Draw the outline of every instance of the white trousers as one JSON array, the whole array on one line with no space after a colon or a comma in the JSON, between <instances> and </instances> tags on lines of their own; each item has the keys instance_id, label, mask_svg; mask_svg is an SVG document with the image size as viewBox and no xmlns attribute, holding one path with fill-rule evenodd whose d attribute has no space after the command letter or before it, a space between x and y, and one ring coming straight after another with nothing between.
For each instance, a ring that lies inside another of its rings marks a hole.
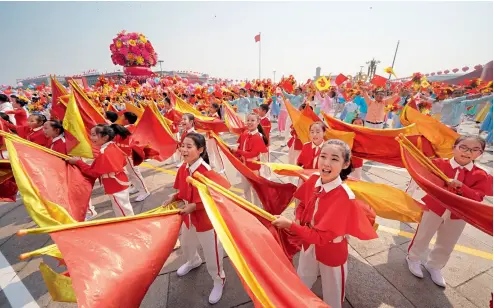
<instances>
[{"instance_id":1,"label":"white trousers","mask_svg":"<svg viewBox=\"0 0 494 308\"><path fill-rule=\"evenodd\" d=\"M315 245L310 245L306 252L303 248L300 253L299 262L297 270L297 274L305 285L310 289L316 281L319 274L321 275L321 279L324 302L333 308L341 308L345 297L345 287L347 276L347 262L340 266L334 267L327 266L316 260L315 251Z\"/></svg>"},{"instance_id":2,"label":"white trousers","mask_svg":"<svg viewBox=\"0 0 494 308\"><path fill-rule=\"evenodd\" d=\"M212 168L218 172L224 170L224 167L216 142L213 138L206 138L206 147L209 159L209 164Z\"/></svg>"},{"instance_id":3,"label":"white trousers","mask_svg":"<svg viewBox=\"0 0 494 308\"><path fill-rule=\"evenodd\" d=\"M284 137L284 143L287 143L291 137L291 131L290 127L292 123L291 117L288 115L287 114L285 125Z\"/></svg>"},{"instance_id":4,"label":"white trousers","mask_svg":"<svg viewBox=\"0 0 494 308\"><path fill-rule=\"evenodd\" d=\"M131 182L133 186L141 192L144 191L147 193L149 192L146 186L142 175L140 171L137 166L134 166L132 159L129 157L127 157L127 164L125 168L129 179L129 182Z\"/></svg>"},{"instance_id":5,"label":"white trousers","mask_svg":"<svg viewBox=\"0 0 494 308\"><path fill-rule=\"evenodd\" d=\"M417 191L420 188L416 182L412 179L411 179L406 190L404 191L407 193L412 197Z\"/></svg>"},{"instance_id":6,"label":"white trousers","mask_svg":"<svg viewBox=\"0 0 494 308\"><path fill-rule=\"evenodd\" d=\"M3 150L1 151L0 152L0 159L7 160L9 159L8 151L7 150Z\"/></svg>"},{"instance_id":7,"label":"white trousers","mask_svg":"<svg viewBox=\"0 0 494 308\"><path fill-rule=\"evenodd\" d=\"M215 229L203 232L197 232L195 227L191 224L189 229L183 222L181 229L180 240L182 250L187 261L191 263L196 263L201 259L196 249L200 243L204 253L207 269L214 282L219 282L224 283L225 275L223 268L223 262L224 250L214 230Z\"/></svg>"},{"instance_id":8,"label":"white trousers","mask_svg":"<svg viewBox=\"0 0 494 308\"><path fill-rule=\"evenodd\" d=\"M269 180L271 176L271 170L268 166L264 165L262 165L260 171L260 175L265 178ZM260 156L260 161L263 162L269 162L269 146L268 148L268 152L266 153L261 153Z\"/></svg>"},{"instance_id":9,"label":"white trousers","mask_svg":"<svg viewBox=\"0 0 494 308\"><path fill-rule=\"evenodd\" d=\"M132 206L130 202L129 194L129 190L128 188L124 190L113 194L109 196L111 200L112 206L113 209L116 217L126 216L130 216L134 215L133 207Z\"/></svg>"},{"instance_id":10,"label":"white trousers","mask_svg":"<svg viewBox=\"0 0 494 308\"><path fill-rule=\"evenodd\" d=\"M361 179L362 171L362 167L358 167L360 168L355 168L351 173L349 176L359 180Z\"/></svg>"},{"instance_id":11,"label":"white trousers","mask_svg":"<svg viewBox=\"0 0 494 308\"><path fill-rule=\"evenodd\" d=\"M88 211L86 211L92 215L92 216L97 214L97 213L93 204L92 205L92 201L91 199L89 200Z\"/></svg>"},{"instance_id":12,"label":"white trousers","mask_svg":"<svg viewBox=\"0 0 494 308\"><path fill-rule=\"evenodd\" d=\"M257 194L257 193L250 183L245 177L241 175L241 181L240 186L243 191L244 191L244 199L251 203L262 209L263 209L262 203L261 202ZM259 171L252 171L257 175L259 175Z\"/></svg>"},{"instance_id":13,"label":"white trousers","mask_svg":"<svg viewBox=\"0 0 494 308\"><path fill-rule=\"evenodd\" d=\"M435 245L429 253L427 261L427 266L436 269L442 269L446 264L466 224L465 221L458 219L450 219L450 213L447 209L443 216L439 216L431 211L424 211L421 221L409 246L408 251L408 258L412 261L420 261L423 254L427 249L431 240L437 231L437 235Z\"/></svg>"}]
</instances>

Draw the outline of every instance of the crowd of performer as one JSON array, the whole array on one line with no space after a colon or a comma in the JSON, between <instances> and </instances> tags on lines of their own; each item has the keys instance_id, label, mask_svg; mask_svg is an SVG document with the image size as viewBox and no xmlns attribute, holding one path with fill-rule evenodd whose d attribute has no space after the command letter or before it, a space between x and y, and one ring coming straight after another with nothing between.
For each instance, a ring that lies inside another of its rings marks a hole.
<instances>
[{"instance_id":1,"label":"crowd of performer","mask_svg":"<svg viewBox=\"0 0 494 308\"><path fill-rule=\"evenodd\" d=\"M224 119L226 102L233 107L246 127L230 151L254 174L267 177L262 171L259 161L268 161L274 138L281 139L281 145L288 154L288 163L317 171L305 182L299 181L294 197L297 201L293 221L279 215L272 225L287 230L303 243L296 271L304 284L310 289L320 274L324 301L332 307L342 307L345 296L345 285L347 277L348 236L369 240L379 237L373 227L372 210L366 205L356 200L353 191L344 183L348 176L361 179L363 160L353 156L348 144L337 139L323 140L328 126L322 114L328 114L350 124L376 129L401 128L400 113L404 106L413 103L417 110L428 114L454 130L458 130L463 120L474 119L479 127L478 135L462 136L455 141L452 159L434 159L434 164L452 180L447 189L461 196L481 202L487 193L487 173L475 165L475 161L488 149L492 149L492 83L478 92L468 88L446 87L437 91L403 87L394 89L361 85L350 88L340 85L321 90L313 85L298 85L291 92L284 87L258 81L249 84L197 89L189 87L155 87L149 95L144 87L141 93L122 92L118 95L92 95L93 102L100 107L107 121L92 128L89 138L100 154L92 160L72 156L67 162L78 167L87 176L99 180L110 200L116 217L134 215L133 202L142 202L150 195L143 176L133 161L130 144L138 115L125 109L125 103L133 104L140 99L148 99L156 102L163 116L173 122L179 143L177 153L168 160L169 166L178 168L173 188L177 191L164 204L179 202L184 220L180 235L180 243L185 262L177 271L177 276L183 276L203 263L197 249L200 244L204 254L207 270L214 283L208 300L213 305L221 299L226 279L223 267L223 248L206 213L197 189L185 180L196 171L216 180L225 172L217 152L207 135L196 131L194 114L184 113L178 121L173 106L173 96L177 95L192 107L212 118ZM423 265L438 286L447 286L440 270L446 265L466 223L427 195L421 199L429 210L425 211L409 248L406 259L410 272L417 277L424 278L420 259L429 246L432 237L436 234L436 242ZM63 119L54 119L50 112L53 103L49 94L40 92L28 98L18 93L0 94L0 121L5 129L27 140L66 155ZM309 131L310 141L304 144L299 138L291 120L287 106L300 111L310 107L321 119L311 124ZM250 185L244 180L240 184L246 200L260 207L261 203ZM94 219L97 213L90 203L86 220ZM9 159L5 145L0 144L0 159ZM343 235L336 236L327 227L340 228ZM118 112L108 111L110 104ZM133 201L130 196L138 194Z\"/></svg>"}]
</instances>

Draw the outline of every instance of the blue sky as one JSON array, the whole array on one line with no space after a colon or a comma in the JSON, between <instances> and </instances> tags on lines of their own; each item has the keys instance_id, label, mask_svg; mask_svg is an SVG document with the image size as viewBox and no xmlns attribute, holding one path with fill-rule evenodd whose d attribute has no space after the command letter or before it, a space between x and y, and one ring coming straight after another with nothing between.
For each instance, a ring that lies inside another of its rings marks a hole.
<instances>
[{"instance_id":1,"label":"blue sky","mask_svg":"<svg viewBox=\"0 0 494 308\"><path fill-rule=\"evenodd\" d=\"M118 68L111 63L109 46L114 36L121 30L142 32L151 40L160 59L164 60L163 70L192 70L223 78L258 78L258 46L253 39L258 32L262 32L262 77L272 78L274 68L277 76L293 74L299 81L312 77L317 66L321 66L324 74L337 73L354 74L373 57L381 61L377 74L391 64L397 40L401 42L394 69L398 76L405 76L418 71L423 73L485 63L493 59L493 2L158 2L1 2L0 7L3 44L0 71L0 84L13 84L17 78L47 74L70 75L93 69L113 71Z\"/></svg>"}]
</instances>

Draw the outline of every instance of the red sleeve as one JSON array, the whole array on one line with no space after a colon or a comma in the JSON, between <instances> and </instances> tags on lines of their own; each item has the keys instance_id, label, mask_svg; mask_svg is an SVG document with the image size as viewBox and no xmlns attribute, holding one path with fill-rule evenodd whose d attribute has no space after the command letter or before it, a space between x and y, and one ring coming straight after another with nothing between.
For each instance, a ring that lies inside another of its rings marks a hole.
<instances>
[{"instance_id":1,"label":"red sleeve","mask_svg":"<svg viewBox=\"0 0 494 308\"><path fill-rule=\"evenodd\" d=\"M253 158L257 157L261 153L266 153L267 149L261 136L256 134L257 135L254 135L250 138L249 143L251 143L251 146L249 151L237 150L237 153L242 156L246 158Z\"/></svg>"},{"instance_id":2,"label":"red sleeve","mask_svg":"<svg viewBox=\"0 0 494 308\"><path fill-rule=\"evenodd\" d=\"M111 172L117 173L123 171L127 163L125 154L115 145L111 143L105 150L105 151L96 157L91 166L89 166L82 161L78 161L77 164L85 174L94 178L97 178L104 174L113 173Z\"/></svg>"},{"instance_id":3,"label":"red sleeve","mask_svg":"<svg viewBox=\"0 0 494 308\"><path fill-rule=\"evenodd\" d=\"M305 145L304 144L301 152L297 160L297 165L302 167L306 165L309 158L309 151L313 150L312 149L312 148Z\"/></svg>"},{"instance_id":4,"label":"red sleeve","mask_svg":"<svg viewBox=\"0 0 494 308\"><path fill-rule=\"evenodd\" d=\"M62 154L67 154L66 144L62 141L59 140L53 144L53 150Z\"/></svg>"},{"instance_id":5,"label":"red sleeve","mask_svg":"<svg viewBox=\"0 0 494 308\"><path fill-rule=\"evenodd\" d=\"M313 190L313 186L317 178L310 177L310 178L301 185L295 192L293 196L293 197L301 202L298 205L295 210L295 219L296 219L300 220L304 211L306 203L308 199L307 192Z\"/></svg>"},{"instance_id":6,"label":"red sleeve","mask_svg":"<svg viewBox=\"0 0 494 308\"><path fill-rule=\"evenodd\" d=\"M96 170L92 169L92 166L85 163L81 160L79 160L76 162L76 166L82 171L82 173L92 178L99 178L102 174L97 172Z\"/></svg>"},{"instance_id":7,"label":"red sleeve","mask_svg":"<svg viewBox=\"0 0 494 308\"><path fill-rule=\"evenodd\" d=\"M462 196L473 200L481 202L487 194L489 189L489 182L492 183L492 176L490 179L486 172L482 170L474 170L472 176L476 177L473 185L469 186L463 184L460 189L460 192Z\"/></svg>"},{"instance_id":8,"label":"red sleeve","mask_svg":"<svg viewBox=\"0 0 494 308\"><path fill-rule=\"evenodd\" d=\"M290 231L294 233L301 239L305 242L312 244L319 245L325 245L329 242L333 240L337 237L332 232L328 231L319 230L315 227L302 226L296 223L292 223L291 228L290 226Z\"/></svg>"},{"instance_id":9,"label":"red sleeve","mask_svg":"<svg viewBox=\"0 0 494 308\"><path fill-rule=\"evenodd\" d=\"M9 111L4 111L5 114L16 114L16 111L14 110L7 110Z\"/></svg>"}]
</instances>

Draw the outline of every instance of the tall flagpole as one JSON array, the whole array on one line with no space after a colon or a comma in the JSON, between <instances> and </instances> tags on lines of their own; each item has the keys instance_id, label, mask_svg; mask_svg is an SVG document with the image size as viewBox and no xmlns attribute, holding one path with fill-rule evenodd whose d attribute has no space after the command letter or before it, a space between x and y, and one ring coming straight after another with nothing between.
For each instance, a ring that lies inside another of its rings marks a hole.
<instances>
[{"instance_id":1,"label":"tall flagpole","mask_svg":"<svg viewBox=\"0 0 494 308\"><path fill-rule=\"evenodd\" d=\"M391 68L394 69L394 66L397 53L400 41L398 40L394 56ZM390 80L392 75L393 74L389 74L389 76L388 80Z\"/></svg>"},{"instance_id":2,"label":"tall flagpole","mask_svg":"<svg viewBox=\"0 0 494 308\"><path fill-rule=\"evenodd\" d=\"M261 80L261 32L259 32L259 80Z\"/></svg>"}]
</instances>

